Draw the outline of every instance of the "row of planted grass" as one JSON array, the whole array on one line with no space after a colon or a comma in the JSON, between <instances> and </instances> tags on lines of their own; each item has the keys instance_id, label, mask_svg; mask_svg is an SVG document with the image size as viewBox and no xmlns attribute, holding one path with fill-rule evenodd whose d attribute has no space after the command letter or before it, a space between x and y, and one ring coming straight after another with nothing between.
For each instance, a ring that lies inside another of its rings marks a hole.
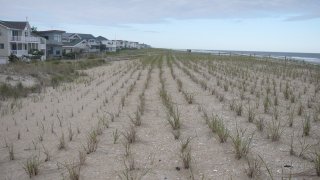
<instances>
[{"instance_id":1,"label":"row of planted grass","mask_svg":"<svg viewBox=\"0 0 320 180\"><path fill-rule=\"evenodd\" d=\"M36 79L38 82L37 84L31 87L24 87L22 83L19 83L15 86L11 85L7 83L0 84L0 99L4 100L8 98L15 98L24 97L31 93L40 92L42 87L50 86L57 87L60 83L65 82L70 82L77 78L77 77L87 75L78 71L86 69L105 64L106 62L102 59L89 59L91 60L73 61L53 61L37 62L27 63L21 62L13 63L0 67L0 73L5 74L12 75L16 75L25 77L30 76Z\"/></svg>"}]
</instances>

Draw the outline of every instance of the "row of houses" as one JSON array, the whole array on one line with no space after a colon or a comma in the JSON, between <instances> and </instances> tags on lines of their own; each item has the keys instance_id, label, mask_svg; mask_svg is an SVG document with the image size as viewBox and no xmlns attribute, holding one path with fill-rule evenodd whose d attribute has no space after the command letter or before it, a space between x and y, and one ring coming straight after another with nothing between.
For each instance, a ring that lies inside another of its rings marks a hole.
<instances>
[{"instance_id":1,"label":"row of houses","mask_svg":"<svg viewBox=\"0 0 320 180\"><path fill-rule=\"evenodd\" d=\"M60 30L37 31L30 26L29 22L25 21L0 21L0 60L7 60L9 55L14 55L20 58L25 58L32 57L35 55L40 55L40 59L43 60L50 58L60 58L64 55L70 53L87 53L114 52L123 49L137 49L150 48L151 46L130 41L120 40L110 40L102 36L95 37L91 34L74 33L70 33Z\"/></svg>"}]
</instances>

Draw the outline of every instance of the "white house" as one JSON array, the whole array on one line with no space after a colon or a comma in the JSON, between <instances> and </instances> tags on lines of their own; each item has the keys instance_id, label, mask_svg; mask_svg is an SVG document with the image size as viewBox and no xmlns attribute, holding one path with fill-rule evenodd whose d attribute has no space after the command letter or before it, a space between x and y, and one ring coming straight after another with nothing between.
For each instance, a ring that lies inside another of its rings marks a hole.
<instances>
[{"instance_id":1,"label":"white house","mask_svg":"<svg viewBox=\"0 0 320 180\"><path fill-rule=\"evenodd\" d=\"M99 35L96 39L99 41L100 41L101 44L105 45L106 51L109 52L116 52L116 42L112 40L108 40L107 38L100 36Z\"/></svg>"},{"instance_id":2,"label":"white house","mask_svg":"<svg viewBox=\"0 0 320 180\"><path fill-rule=\"evenodd\" d=\"M128 43L128 48L133 49L137 49L138 47L138 42L134 42L130 41Z\"/></svg>"},{"instance_id":3,"label":"white house","mask_svg":"<svg viewBox=\"0 0 320 180\"><path fill-rule=\"evenodd\" d=\"M43 52L44 55L40 58L43 60L47 59L46 58L46 39L32 33L31 28L28 22L26 21L1 21L0 19L0 60L4 61L8 60L8 56L12 55L11 54L15 55L20 58L27 56L30 56L31 51L33 50L37 50Z\"/></svg>"}]
</instances>

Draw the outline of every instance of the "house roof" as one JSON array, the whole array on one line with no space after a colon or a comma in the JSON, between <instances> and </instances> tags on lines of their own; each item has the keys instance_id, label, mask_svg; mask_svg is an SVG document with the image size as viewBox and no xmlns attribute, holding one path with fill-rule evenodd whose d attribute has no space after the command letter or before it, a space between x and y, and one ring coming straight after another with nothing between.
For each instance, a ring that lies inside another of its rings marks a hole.
<instances>
[{"instance_id":1,"label":"house roof","mask_svg":"<svg viewBox=\"0 0 320 180\"><path fill-rule=\"evenodd\" d=\"M75 39L70 42L65 42L64 41L63 46L74 46L78 44L83 41L85 40L83 39Z\"/></svg>"},{"instance_id":2,"label":"house roof","mask_svg":"<svg viewBox=\"0 0 320 180\"><path fill-rule=\"evenodd\" d=\"M37 37L43 37L41 36L36 32L31 32L31 35Z\"/></svg>"},{"instance_id":3,"label":"house roof","mask_svg":"<svg viewBox=\"0 0 320 180\"><path fill-rule=\"evenodd\" d=\"M0 19L0 25L2 25L9 28L14 29L18 29L22 30L25 29L26 25L27 27L28 22L24 21L1 21Z\"/></svg>"},{"instance_id":4,"label":"house roof","mask_svg":"<svg viewBox=\"0 0 320 180\"><path fill-rule=\"evenodd\" d=\"M64 33L63 32L62 37L70 37L72 35L76 33Z\"/></svg>"},{"instance_id":5,"label":"house roof","mask_svg":"<svg viewBox=\"0 0 320 180\"><path fill-rule=\"evenodd\" d=\"M75 33L81 37L81 39L87 39L85 40L90 39L97 39L91 34L81 34Z\"/></svg>"},{"instance_id":6,"label":"house roof","mask_svg":"<svg viewBox=\"0 0 320 180\"><path fill-rule=\"evenodd\" d=\"M98 36L96 39L100 41L107 40L108 40L108 39L102 36Z\"/></svg>"},{"instance_id":7,"label":"house roof","mask_svg":"<svg viewBox=\"0 0 320 180\"><path fill-rule=\"evenodd\" d=\"M36 32L40 34L47 33L52 33L56 32L61 33L65 33L65 31L59 30L47 30L45 31L38 31Z\"/></svg>"}]
</instances>

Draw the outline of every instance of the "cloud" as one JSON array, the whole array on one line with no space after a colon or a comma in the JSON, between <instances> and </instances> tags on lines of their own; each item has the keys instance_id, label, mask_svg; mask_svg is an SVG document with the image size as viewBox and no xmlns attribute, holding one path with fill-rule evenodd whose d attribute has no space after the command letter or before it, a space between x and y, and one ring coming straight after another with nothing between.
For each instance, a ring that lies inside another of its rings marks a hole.
<instances>
[{"instance_id":1,"label":"cloud","mask_svg":"<svg viewBox=\"0 0 320 180\"><path fill-rule=\"evenodd\" d=\"M149 33L161 33L158 31L150 30L146 30L142 32Z\"/></svg>"},{"instance_id":2,"label":"cloud","mask_svg":"<svg viewBox=\"0 0 320 180\"><path fill-rule=\"evenodd\" d=\"M320 13L314 13L316 14L311 14L301 15L291 16L285 19L287 21L298 21L309 20L316 19L320 18Z\"/></svg>"},{"instance_id":3,"label":"cloud","mask_svg":"<svg viewBox=\"0 0 320 180\"><path fill-rule=\"evenodd\" d=\"M61 23L84 24L111 26L121 26L129 24L164 23L169 19L241 19L250 18L273 17L280 17L289 20L303 20L315 17L314 14L318 12L320 8L320 0L314 0L230 0L226 1L220 0L163 0L159 1L153 0L91 0L79 0L75 1L67 0L57 0L53 1L47 0L29 0L27 4L24 0L0 0L2 7L0 13L0 17L18 20L24 19L27 15L31 21L42 22L46 21L57 24ZM292 16L292 14L297 14L300 16Z\"/></svg>"}]
</instances>

